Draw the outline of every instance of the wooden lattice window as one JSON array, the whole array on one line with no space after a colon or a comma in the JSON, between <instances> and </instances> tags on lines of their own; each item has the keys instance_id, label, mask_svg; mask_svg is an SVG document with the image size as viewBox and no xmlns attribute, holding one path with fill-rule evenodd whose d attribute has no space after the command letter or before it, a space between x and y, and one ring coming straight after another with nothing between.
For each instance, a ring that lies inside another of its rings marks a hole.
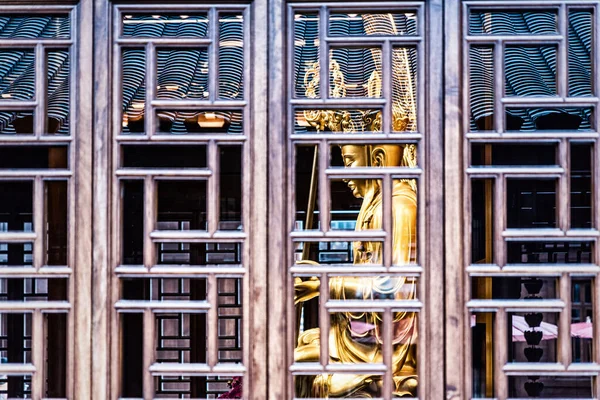
<instances>
[{"instance_id":1,"label":"wooden lattice window","mask_svg":"<svg viewBox=\"0 0 600 400\"><path fill-rule=\"evenodd\" d=\"M79 8L75 6L46 5L33 8L20 5L4 5L0 11L0 398L74 398L75 383L81 376L75 365L75 346L81 345L80 334L89 337L89 328L82 320L91 308L89 293L78 293L75 288L89 276L86 254L80 254L75 250L91 240L91 229L80 224L91 209L91 189L81 182L91 179L90 160L84 159L89 155L91 132L81 129L88 120L83 116L75 121L76 116L92 105L79 106L76 100L91 77L81 80L78 72L82 66L77 39L79 32ZM76 203L85 209L76 209ZM80 289L90 288L86 283Z\"/></svg>"},{"instance_id":2,"label":"wooden lattice window","mask_svg":"<svg viewBox=\"0 0 600 400\"><path fill-rule=\"evenodd\" d=\"M215 398L229 391L240 391L246 369L245 316L247 307L247 283L249 211L249 144L251 140L249 73L249 7L244 5L187 6L169 4L168 8L148 5L114 7L114 105L112 132L113 157L113 223L118 237L113 255L114 281L119 290L114 293L115 328L120 338L119 357L112 366L120 371L118 392L120 397L167 398Z\"/></svg>"},{"instance_id":3,"label":"wooden lattice window","mask_svg":"<svg viewBox=\"0 0 600 400\"><path fill-rule=\"evenodd\" d=\"M429 246L441 237L429 227L436 214L426 207L427 196L438 199L431 185L437 178L430 164L438 162L442 153L430 151L441 143L436 123L427 113L428 86L425 81L439 72L437 68L425 69L429 60L428 7L424 2L328 4L289 2L287 9L287 73L285 77L287 98L285 138L287 142L287 191L284 198L287 207L286 280L287 284L288 374L285 379L288 398L358 398L427 397L432 395L428 361L436 342L430 323L442 304L429 301L429 288L438 277L430 265L440 254Z\"/></svg>"},{"instance_id":4,"label":"wooden lattice window","mask_svg":"<svg viewBox=\"0 0 600 400\"><path fill-rule=\"evenodd\" d=\"M551 1L540 3L483 2L471 1L462 5L462 61L465 71L462 124L465 227L464 273L465 281L467 363L464 391L465 398L596 398L598 394L597 373L594 366L596 341L592 339L592 321L596 320L595 298L598 255L597 236L598 218L596 207L598 197L592 190L596 183L598 111L596 93L598 86L594 60L597 56L597 41L592 39L597 19L597 3Z\"/></svg>"}]
</instances>

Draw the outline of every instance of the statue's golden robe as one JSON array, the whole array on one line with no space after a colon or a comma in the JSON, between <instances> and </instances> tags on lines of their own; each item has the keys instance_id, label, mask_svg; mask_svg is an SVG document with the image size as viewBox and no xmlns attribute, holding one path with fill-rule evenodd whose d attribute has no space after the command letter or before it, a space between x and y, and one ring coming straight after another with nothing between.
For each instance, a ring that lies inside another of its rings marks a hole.
<instances>
[{"instance_id":1,"label":"statue's golden robe","mask_svg":"<svg viewBox=\"0 0 600 400\"><path fill-rule=\"evenodd\" d=\"M383 363L382 315L373 312L355 313L332 313L329 340L330 363ZM394 395L416 397L416 358L417 318L414 312L399 312L394 314L393 337L393 363ZM382 276L378 277L334 277L330 279L330 296L331 300L356 299L392 299L403 300L416 298L416 281L410 278ZM416 193L407 182L395 181L392 197L392 217L393 265L406 265L416 262ZM381 385L381 376L338 374L324 374L312 379L296 379L297 395L304 397L375 397ZM356 230L382 230L383 212L381 191L373 184L374 189L365 197L357 221ZM318 361L320 333L318 328L307 330L300 335L296 352L296 361ZM354 242L354 263L382 265L383 261L382 242Z\"/></svg>"}]
</instances>

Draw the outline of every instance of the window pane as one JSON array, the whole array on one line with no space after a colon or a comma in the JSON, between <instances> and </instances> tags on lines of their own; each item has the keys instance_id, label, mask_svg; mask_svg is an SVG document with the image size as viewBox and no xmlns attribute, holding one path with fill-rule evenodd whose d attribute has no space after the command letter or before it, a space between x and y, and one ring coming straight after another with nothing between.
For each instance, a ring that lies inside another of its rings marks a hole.
<instances>
[{"instance_id":1,"label":"window pane","mask_svg":"<svg viewBox=\"0 0 600 400\"><path fill-rule=\"evenodd\" d=\"M122 166L128 168L206 168L206 145L124 145L122 148Z\"/></svg>"},{"instance_id":2,"label":"window pane","mask_svg":"<svg viewBox=\"0 0 600 400\"><path fill-rule=\"evenodd\" d=\"M66 39L70 38L71 25L69 15L31 15L5 14L0 16L0 38L11 39L32 39L36 38L45 39Z\"/></svg>"},{"instance_id":3,"label":"window pane","mask_svg":"<svg viewBox=\"0 0 600 400\"><path fill-rule=\"evenodd\" d=\"M48 115L47 128L48 133L55 134L69 134L70 98L70 86L69 82L71 77L70 70L70 59L68 50L63 50L59 51L47 51L47 74L48 80L47 85L48 107L47 111Z\"/></svg>"},{"instance_id":4,"label":"window pane","mask_svg":"<svg viewBox=\"0 0 600 400\"><path fill-rule=\"evenodd\" d=\"M172 100L183 99L202 99L208 97L208 78L209 74L208 61L208 51L206 48L188 49L159 49L157 51L157 86L156 97L159 99L168 99Z\"/></svg>"},{"instance_id":5,"label":"window pane","mask_svg":"<svg viewBox=\"0 0 600 400\"><path fill-rule=\"evenodd\" d=\"M171 134L175 135L190 134L215 134L219 133L232 134L243 134L243 112L217 110L219 111L202 111L204 112L192 111L159 110L156 112L157 128L157 134Z\"/></svg>"},{"instance_id":6,"label":"window pane","mask_svg":"<svg viewBox=\"0 0 600 400\"><path fill-rule=\"evenodd\" d=\"M329 34L332 36L362 36L366 35L385 36L417 35L417 18L415 12L409 12L401 13L397 12L391 13L344 13L332 12L329 17Z\"/></svg>"},{"instance_id":7,"label":"window pane","mask_svg":"<svg viewBox=\"0 0 600 400\"><path fill-rule=\"evenodd\" d=\"M146 61L144 49L126 49L122 51L122 90L123 94L122 103L122 108L123 112L122 121L123 133L139 133L144 132L145 100L146 93L145 80L145 75Z\"/></svg>"},{"instance_id":8,"label":"window pane","mask_svg":"<svg viewBox=\"0 0 600 400\"><path fill-rule=\"evenodd\" d=\"M206 181L158 181L158 219L157 228L161 230L207 230L206 200L207 186Z\"/></svg>"},{"instance_id":9,"label":"window pane","mask_svg":"<svg viewBox=\"0 0 600 400\"><path fill-rule=\"evenodd\" d=\"M318 60L319 50L319 15L315 13L294 13L294 93L295 97L302 97L315 98L320 96L319 85L319 64Z\"/></svg>"},{"instance_id":10,"label":"window pane","mask_svg":"<svg viewBox=\"0 0 600 400\"><path fill-rule=\"evenodd\" d=\"M208 15L195 13L191 15L168 13L147 14L127 13L122 16L123 28L122 35L125 37L146 37L150 38L157 37L178 37L201 38L206 37L209 24Z\"/></svg>"},{"instance_id":11,"label":"window pane","mask_svg":"<svg viewBox=\"0 0 600 400\"><path fill-rule=\"evenodd\" d=\"M569 63L568 67L569 75L569 96L592 96L592 84L591 37L590 32L593 26L593 12L585 10L570 10L569 15L568 35Z\"/></svg>"},{"instance_id":12,"label":"window pane","mask_svg":"<svg viewBox=\"0 0 600 400\"><path fill-rule=\"evenodd\" d=\"M329 53L330 57L329 62L329 84L330 88L329 97L337 98L344 97L360 97L379 98L382 96L381 89L381 70L382 66L381 61L382 54L380 48L331 48Z\"/></svg>"},{"instance_id":13,"label":"window pane","mask_svg":"<svg viewBox=\"0 0 600 400\"><path fill-rule=\"evenodd\" d=\"M557 12L552 10L544 11L497 11L478 11L472 11L469 15L469 33L473 35L502 35L535 34L553 34L557 33Z\"/></svg>"},{"instance_id":14,"label":"window pane","mask_svg":"<svg viewBox=\"0 0 600 400\"><path fill-rule=\"evenodd\" d=\"M505 91L507 96L518 96L529 97L552 96L557 94L556 75L556 67L557 47L551 46L506 46L504 51L505 59L505 68L506 86ZM523 80L523 76L528 76L527 80Z\"/></svg>"},{"instance_id":15,"label":"window pane","mask_svg":"<svg viewBox=\"0 0 600 400\"><path fill-rule=\"evenodd\" d=\"M33 185L31 181L0 181L0 231L20 231L33 232Z\"/></svg>"},{"instance_id":16,"label":"window pane","mask_svg":"<svg viewBox=\"0 0 600 400\"><path fill-rule=\"evenodd\" d=\"M32 100L35 96L35 56L33 50L0 50L0 95L2 100Z\"/></svg>"},{"instance_id":17,"label":"window pane","mask_svg":"<svg viewBox=\"0 0 600 400\"><path fill-rule=\"evenodd\" d=\"M34 111L0 111L0 134L33 134L34 130Z\"/></svg>"},{"instance_id":18,"label":"window pane","mask_svg":"<svg viewBox=\"0 0 600 400\"><path fill-rule=\"evenodd\" d=\"M218 97L222 99L242 99L244 96L243 73L244 75L244 25L243 14L239 13L230 14L222 13L219 16L219 46L218 57L219 81L218 88L219 92Z\"/></svg>"}]
</instances>

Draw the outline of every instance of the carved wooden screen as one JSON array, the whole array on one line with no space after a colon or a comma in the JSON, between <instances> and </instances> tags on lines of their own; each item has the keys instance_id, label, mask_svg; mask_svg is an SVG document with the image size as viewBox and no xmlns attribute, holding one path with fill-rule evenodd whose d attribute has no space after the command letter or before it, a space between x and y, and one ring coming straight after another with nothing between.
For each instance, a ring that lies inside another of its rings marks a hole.
<instances>
[{"instance_id":1,"label":"carved wooden screen","mask_svg":"<svg viewBox=\"0 0 600 400\"><path fill-rule=\"evenodd\" d=\"M448 142L462 145L463 194L448 190L449 219L459 217L454 211L459 207L464 211L463 228L464 252L461 256L449 250L449 280L456 276L463 287L461 305L455 310L449 305L449 318L460 315L464 337L450 325L449 343L466 343L464 380L454 380L455 360L448 360L449 380L458 398L598 398L599 388L597 380L598 338L591 324L598 321L598 190L598 79L597 2L491 2L465 1L457 12L449 11L450 21L461 21L462 63L462 119L450 116ZM449 164L460 159L460 153L449 154ZM462 197L462 204L453 202L454 193ZM457 232L451 221L448 226L450 235ZM452 74L455 63L451 61L448 76ZM449 293L449 299L455 299L455 293ZM462 257L462 263L451 266Z\"/></svg>"},{"instance_id":2,"label":"carved wooden screen","mask_svg":"<svg viewBox=\"0 0 600 400\"><path fill-rule=\"evenodd\" d=\"M287 192L272 192L271 201L277 214L279 201L283 202L286 212L281 264L277 266L278 250L271 252L273 277L281 276L286 283L283 323L274 319L270 344L283 343L276 330L286 322L287 335L281 349L286 353L285 367L270 376L284 385L275 389L270 398L376 398L409 397L434 398L438 389L433 384L439 370L432 373L430 361L441 362L430 346L441 345L441 326L432 326L441 316L440 289L429 291L441 283L440 232L430 226L441 215L425 206L428 199L437 205L441 163L439 115L431 117L425 111L431 107L439 109L439 102L428 103L440 88L441 64L426 70L427 63L437 64L428 48L439 49L438 31L429 27L439 19L439 8L424 2L364 4L285 3L286 58L274 54L274 60L286 60L287 75L282 75L283 93L275 86L273 96L283 95L288 99L287 108L271 103L272 123L278 124L279 109L286 118L283 143L288 149L282 166L274 148L271 160L276 167L270 179L277 185L281 166ZM270 310L277 317L279 304Z\"/></svg>"},{"instance_id":3,"label":"carved wooden screen","mask_svg":"<svg viewBox=\"0 0 600 400\"><path fill-rule=\"evenodd\" d=\"M87 353L80 358L83 363L90 360L89 349L80 338L85 337L89 344L90 332L85 322L91 314L89 260L91 229L81 223L91 215L91 173L91 133L87 127L91 105L78 89L86 90L91 78L80 79L79 70L87 67L85 56L77 44L82 9L71 5L32 7L5 4L0 11L0 398L74 398L77 389L75 384L83 378L75 362L77 349ZM76 288L86 295L81 297Z\"/></svg>"},{"instance_id":4,"label":"carved wooden screen","mask_svg":"<svg viewBox=\"0 0 600 400\"><path fill-rule=\"evenodd\" d=\"M248 267L252 245L260 252L263 235L251 241L248 237L252 212L250 179L252 175L250 150L254 129L250 116L252 95L250 81L250 8L246 5L161 5L113 5L112 59L113 71L111 146L112 150L111 205L111 285L112 331L110 368L112 375L111 398L215 398L226 393L249 393L253 383L247 379L249 316Z\"/></svg>"}]
</instances>

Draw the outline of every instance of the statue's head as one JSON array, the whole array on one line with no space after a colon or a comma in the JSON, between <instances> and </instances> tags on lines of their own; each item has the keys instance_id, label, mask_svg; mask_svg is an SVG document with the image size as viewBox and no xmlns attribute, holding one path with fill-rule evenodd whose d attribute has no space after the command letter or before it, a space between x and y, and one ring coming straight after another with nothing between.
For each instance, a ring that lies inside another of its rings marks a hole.
<instances>
[{"instance_id":1,"label":"statue's head","mask_svg":"<svg viewBox=\"0 0 600 400\"><path fill-rule=\"evenodd\" d=\"M392 144L377 144L372 146L370 157L371 161L371 165L375 167L397 167L402 165L404 154L404 145Z\"/></svg>"},{"instance_id":2,"label":"statue's head","mask_svg":"<svg viewBox=\"0 0 600 400\"><path fill-rule=\"evenodd\" d=\"M349 144L341 146L342 159L346 168L367 167L396 167L402 165L404 145L390 144L361 145L359 144ZM345 180L352 191L353 195L358 198L365 198L369 190L376 189L376 181L371 179L359 179L354 178Z\"/></svg>"},{"instance_id":3,"label":"statue's head","mask_svg":"<svg viewBox=\"0 0 600 400\"><path fill-rule=\"evenodd\" d=\"M344 165L347 168L366 167L370 165L369 148L371 146L363 145L345 145L341 146L341 152ZM351 178L344 180L352 191L353 195L358 198L364 198L368 189L368 180Z\"/></svg>"}]
</instances>

